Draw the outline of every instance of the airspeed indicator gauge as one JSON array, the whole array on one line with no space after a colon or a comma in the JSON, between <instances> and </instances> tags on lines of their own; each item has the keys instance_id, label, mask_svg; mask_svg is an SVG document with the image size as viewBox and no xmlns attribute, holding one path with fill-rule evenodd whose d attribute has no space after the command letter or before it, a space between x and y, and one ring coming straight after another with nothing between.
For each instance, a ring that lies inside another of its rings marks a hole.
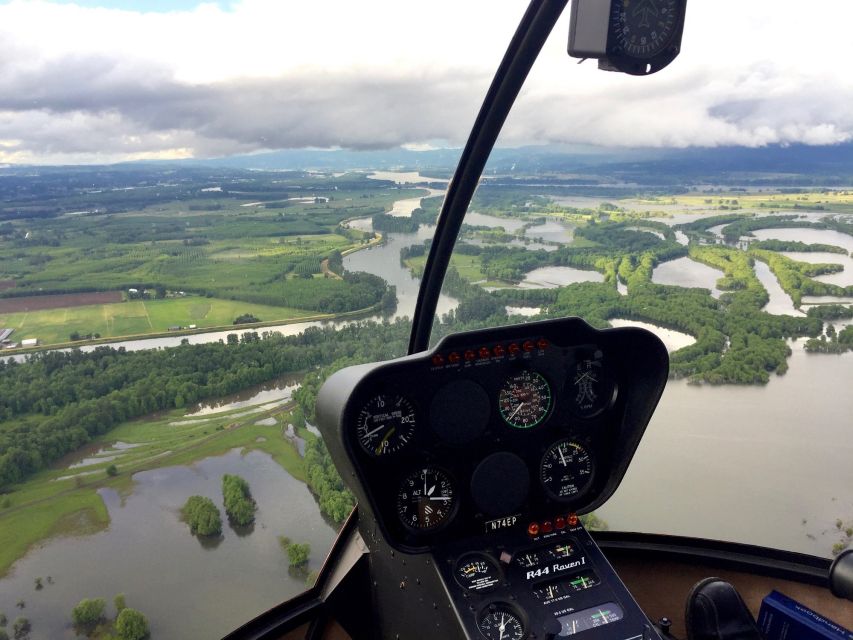
<instances>
[{"instance_id":1,"label":"airspeed indicator gauge","mask_svg":"<svg viewBox=\"0 0 853 640\"><path fill-rule=\"evenodd\" d=\"M416 422L415 411L410 401L403 396L395 395L377 395L364 405L357 417L356 435L360 445L369 456L378 457L394 453L404 448L414 437Z\"/></svg>"}]
</instances>

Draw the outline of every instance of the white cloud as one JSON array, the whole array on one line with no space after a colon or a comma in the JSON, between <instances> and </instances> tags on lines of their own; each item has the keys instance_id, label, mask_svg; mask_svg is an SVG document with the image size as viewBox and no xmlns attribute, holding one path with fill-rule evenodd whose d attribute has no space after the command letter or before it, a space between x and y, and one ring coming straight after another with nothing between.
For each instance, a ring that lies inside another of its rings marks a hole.
<instances>
[{"instance_id":1,"label":"white cloud","mask_svg":"<svg viewBox=\"0 0 853 640\"><path fill-rule=\"evenodd\" d=\"M20 0L0 6L0 162L57 162L108 161L126 158L217 155L280 147L337 146L360 148L431 145L437 141L461 144L524 6L522 2L505 0L436 0L420 3L379 0L373 2L244 0L226 12L213 4L173 13L140 13ZM690 0L682 57L658 75L641 79L598 71L592 61L579 66L565 54L568 10L552 35L506 127L501 143L573 142L620 146L763 145L773 143L829 144L853 140L853 71L848 63L853 46L845 31L853 18L853 4L816 0L805 6L793 0Z\"/></svg>"}]
</instances>

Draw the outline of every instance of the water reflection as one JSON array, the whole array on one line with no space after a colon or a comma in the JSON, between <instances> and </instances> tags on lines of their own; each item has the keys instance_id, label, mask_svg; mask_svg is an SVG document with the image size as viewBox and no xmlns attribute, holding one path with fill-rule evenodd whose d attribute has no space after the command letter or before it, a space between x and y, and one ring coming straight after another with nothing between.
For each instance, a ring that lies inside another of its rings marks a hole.
<instances>
[{"instance_id":1,"label":"water reflection","mask_svg":"<svg viewBox=\"0 0 853 640\"><path fill-rule=\"evenodd\" d=\"M564 266L549 266L535 269L527 273L517 288L528 289L542 288L546 289L555 288L581 282L604 282L604 276L600 273L595 271L578 269Z\"/></svg>"},{"instance_id":2,"label":"water reflection","mask_svg":"<svg viewBox=\"0 0 853 640\"><path fill-rule=\"evenodd\" d=\"M699 287L709 289L713 297L718 298L722 293L716 286L716 281L725 276L723 272L686 257L682 257L662 263L655 267L652 277L652 281L659 284L670 285L691 288Z\"/></svg>"},{"instance_id":3,"label":"water reflection","mask_svg":"<svg viewBox=\"0 0 853 640\"><path fill-rule=\"evenodd\" d=\"M70 610L83 597L103 597L109 602L116 593L125 593L128 605L147 614L154 638L215 638L306 588L304 578L289 576L287 559L278 542L279 534L312 545L308 570L318 570L336 532L326 523L307 487L284 471L269 455L256 451L243 455L235 450L223 456L208 458L193 465L162 468L135 474L132 493L124 497L107 488L100 492L111 517L109 528L89 536L54 538L16 563L9 575L0 581L0 611L12 612L18 599L26 599L26 614L33 623L32 640L52 640L75 637L70 626ZM198 494L211 498L224 515L221 492L221 478L224 473L239 474L248 480L258 507L254 531L236 531L226 524L221 539L208 544L193 537L178 515L187 497ZM35 593L32 582L37 577L51 576L54 583Z\"/></svg>"}]
</instances>

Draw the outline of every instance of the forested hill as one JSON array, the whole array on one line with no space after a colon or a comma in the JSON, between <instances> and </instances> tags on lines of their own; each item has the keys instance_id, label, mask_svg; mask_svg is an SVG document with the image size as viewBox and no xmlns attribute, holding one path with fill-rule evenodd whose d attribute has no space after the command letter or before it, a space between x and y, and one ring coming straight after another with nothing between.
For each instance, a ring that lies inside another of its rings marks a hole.
<instances>
[{"instance_id":1,"label":"forested hill","mask_svg":"<svg viewBox=\"0 0 853 640\"><path fill-rule=\"evenodd\" d=\"M171 349L128 352L101 346L91 352L47 352L34 355L26 362L0 361L0 489L19 482L121 422L160 410L183 407L207 398L223 396L287 373L301 371L336 361L362 361L392 358L403 354L408 334L408 325L399 322L392 324L359 324L337 330L329 328L310 328L300 335L284 337L276 333L246 333L241 340L195 345L187 344Z\"/></svg>"}]
</instances>

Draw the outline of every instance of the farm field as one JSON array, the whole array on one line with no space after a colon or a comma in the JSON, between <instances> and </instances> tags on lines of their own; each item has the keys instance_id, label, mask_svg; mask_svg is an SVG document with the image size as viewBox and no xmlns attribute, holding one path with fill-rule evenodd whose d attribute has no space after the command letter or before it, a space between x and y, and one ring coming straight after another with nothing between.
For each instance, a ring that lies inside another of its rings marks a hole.
<instances>
[{"instance_id":1,"label":"farm field","mask_svg":"<svg viewBox=\"0 0 853 640\"><path fill-rule=\"evenodd\" d=\"M198 296L158 300L141 300L13 313L0 313L0 328L15 328L12 338L16 343L27 338L37 338L42 345L68 342L71 334L76 332L82 335L99 334L103 338L166 332L173 326L186 326L193 324L200 328L231 325L236 317L243 314L250 314L262 321L283 321L312 316L317 316L316 312L283 307Z\"/></svg>"}]
</instances>

